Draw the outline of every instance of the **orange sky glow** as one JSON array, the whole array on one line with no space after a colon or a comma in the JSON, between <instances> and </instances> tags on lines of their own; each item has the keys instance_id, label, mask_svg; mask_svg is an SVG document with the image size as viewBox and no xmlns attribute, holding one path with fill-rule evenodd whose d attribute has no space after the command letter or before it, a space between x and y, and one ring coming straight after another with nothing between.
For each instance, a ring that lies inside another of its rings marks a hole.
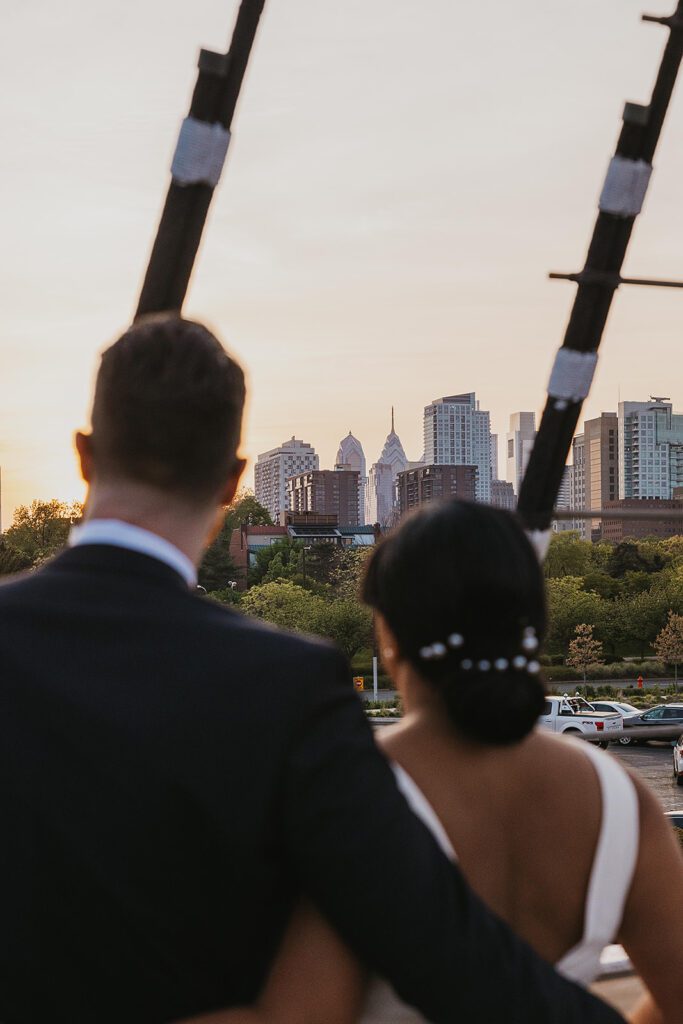
<instances>
[{"instance_id":1,"label":"orange sky glow","mask_svg":"<svg viewBox=\"0 0 683 1024\"><path fill-rule=\"evenodd\" d=\"M410 459L422 454L422 407L437 396L474 390L502 436L511 411L542 408L548 373L570 309L574 286L546 280L547 270L580 270L594 220L597 196L617 135L624 100L647 101L666 32L638 21L642 10L670 14L672 2L633 0L519 0L491 5L437 0L269 0L239 106L226 170L216 195L184 312L209 323L249 370L250 399L242 449L250 459L294 434L316 445L323 467L332 467L339 439L351 429L363 442L369 465L376 460L396 407L396 426ZM237 5L235 0L141 0L133 5L101 0L7 4L0 41L0 113L4 142L0 155L0 453L3 528L17 505L38 498L82 498L71 443L73 429L85 423L98 351L126 327L132 315L168 181L168 168L180 121L187 110L199 46L225 49ZM683 412L681 349L683 295L675 291L623 288L616 297L586 415L616 409L617 401L665 394ZM683 106L679 87L670 108L645 209L635 229L624 273L683 279Z\"/></svg>"}]
</instances>

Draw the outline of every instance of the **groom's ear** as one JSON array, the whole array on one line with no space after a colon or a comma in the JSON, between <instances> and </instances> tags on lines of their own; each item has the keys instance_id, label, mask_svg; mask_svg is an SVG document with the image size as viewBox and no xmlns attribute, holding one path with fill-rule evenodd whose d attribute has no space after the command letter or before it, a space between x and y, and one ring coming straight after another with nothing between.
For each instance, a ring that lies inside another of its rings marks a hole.
<instances>
[{"instance_id":1,"label":"groom's ear","mask_svg":"<svg viewBox=\"0 0 683 1024\"><path fill-rule=\"evenodd\" d=\"M92 434L86 434L81 431L77 431L74 438L74 442L78 457L80 470L82 478L87 484L91 484L93 472Z\"/></svg>"},{"instance_id":2,"label":"groom's ear","mask_svg":"<svg viewBox=\"0 0 683 1024\"><path fill-rule=\"evenodd\" d=\"M246 466L246 459L236 458L234 462L232 470L221 492L219 499L219 504L224 508L228 506L236 494L240 481Z\"/></svg>"}]
</instances>

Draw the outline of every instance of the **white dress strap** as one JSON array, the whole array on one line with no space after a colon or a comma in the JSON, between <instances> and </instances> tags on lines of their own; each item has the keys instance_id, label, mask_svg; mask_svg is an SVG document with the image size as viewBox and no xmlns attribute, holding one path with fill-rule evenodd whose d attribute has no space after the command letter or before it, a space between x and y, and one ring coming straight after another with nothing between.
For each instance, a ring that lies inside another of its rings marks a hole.
<instances>
[{"instance_id":1,"label":"white dress strap","mask_svg":"<svg viewBox=\"0 0 683 1024\"><path fill-rule=\"evenodd\" d=\"M584 931L580 943L566 954L557 966L562 973L579 981L591 961L607 945L613 942L618 932L635 870L639 846L639 810L637 793L632 781L613 756L595 749L586 741L576 741L592 762L599 780L602 802L600 830L587 890L584 914Z\"/></svg>"},{"instance_id":2,"label":"white dress strap","mask_svg":"<svg viewBox=\"0 0 683 1024\"><path fill-rule=\"evenodd\" d=\"M422 821L434 837L437 843L446 856L453 861L457 861L457 857L445 830L435 811L423 793L409 774L397 762L391 762L391 766L395 776L398 787L406 799L411 809Z\"/></svg>"}]
</instances>

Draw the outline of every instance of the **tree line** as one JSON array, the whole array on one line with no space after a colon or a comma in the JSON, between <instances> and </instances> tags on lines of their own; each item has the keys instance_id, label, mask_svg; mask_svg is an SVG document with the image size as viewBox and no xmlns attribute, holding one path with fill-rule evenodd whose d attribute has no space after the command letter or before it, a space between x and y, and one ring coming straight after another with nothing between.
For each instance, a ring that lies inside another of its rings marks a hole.
<instances>
[{"instance_id":1,"label":"tree line","mask_svg":"<svg viewBox=\"0 0 683 1024\"><path fill-rule=\"evenodd\" d=\"M590 627L590 639L601 646L597 660L616 661L624 656L644 658L656 654L673 667L679 619L670 616L683 616L683 535L663 540L626 540L616 545L585 542L569 531L553 536L544 566L547 589L549 626L544 659L556 664L577 657L569 646L581 636L576 627ZM273 525L268 513L251 492L241 491L227 510L221 530L209 548L199 570L199 582L211 599L240 606L243 611L284 627L331 638L351 657L372 644L371 613L361 604L358 595L364 564L370 549L351 549L328 544L307 545L286 537L258 551L243 581L228 551L232 532L244 525ZM0 575L29 570L41 564L65 545L71 524L81 518L82 506L52 500L19 507L8 530L0 537ZM235 588L236 581L247 587L244 593Z\"/></svg>"}]
</instances>

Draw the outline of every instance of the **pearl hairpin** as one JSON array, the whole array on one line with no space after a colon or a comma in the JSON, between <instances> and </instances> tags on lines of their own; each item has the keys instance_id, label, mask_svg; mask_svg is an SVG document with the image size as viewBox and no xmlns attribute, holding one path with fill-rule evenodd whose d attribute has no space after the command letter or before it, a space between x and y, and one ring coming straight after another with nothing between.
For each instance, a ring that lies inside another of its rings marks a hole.
<instances>
[{"instance_id":1,"label":"pearl hairpin","mask_svg":"<svg viewBox=\"0 0 683 1024\"><path fill-rule=\"evenodd\" d=\"M536 635L536 630L532 627L528 627L524 629L522 644L522 649L530 653L535 652L538 648L539 644Z\"/></svg>"},{"instance_id":2,"label":"pearl hairpin","mask_svg":"<svg viewBox=\"0 0 683 1024\"><path fill-rule=\"evenodd\" d=\"M530 626L524 628L520 645L525 654L520 653L511 658L499 657L494 659L482 658L475 662L472 658L464 658L457 664L461 671L468 672L474 669L482 673L488 673L492 668L501 673L513 669L517 671L525 671L535 676L542 669L537 658L529 658L540 646L534 627ZM436 641L419 649L419 657L427 661L444 659L451 650L456 650L464 646L466 640L462 634L455 632L447 637L446 643ZM386 648L384 653L388 657L392 657L394 653L393 648Z\"/></svg>"}]
</instances>

